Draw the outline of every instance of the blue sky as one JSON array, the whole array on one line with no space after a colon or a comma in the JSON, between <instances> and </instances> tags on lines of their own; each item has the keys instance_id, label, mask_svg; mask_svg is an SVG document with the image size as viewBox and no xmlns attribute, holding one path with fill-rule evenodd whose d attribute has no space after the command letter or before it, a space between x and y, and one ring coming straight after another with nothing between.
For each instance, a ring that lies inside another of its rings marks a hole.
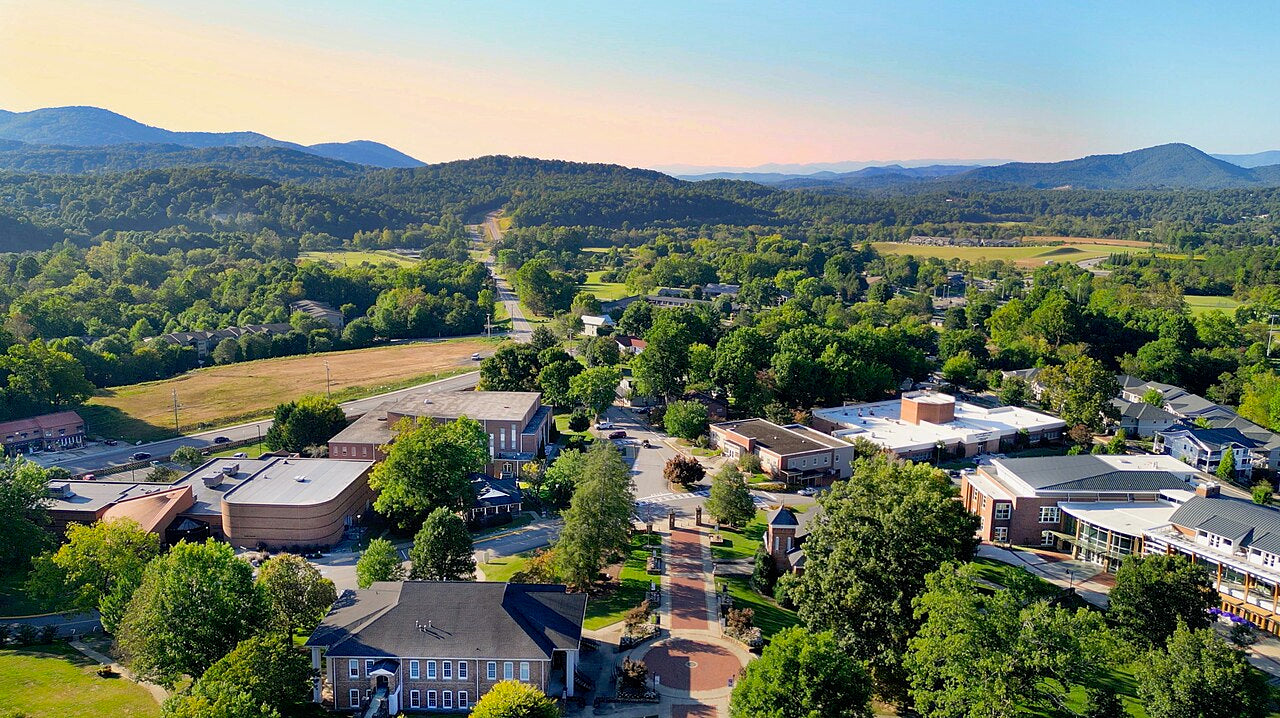
<instances>
[{"instance_id":1,"label":"blue sky","mask_svg":"<svg viewBox=\"0 0 1280 718\"><path fill-rule=\"evenodd\" d=\"M384 141L431 162L497 152L650 165L728 165L931 157L1053 160L1182 140L1213 152L1247 152L1279 148L1280 93L1274 90L1280 62L1280 6L1260 3L1110 2L679 3L320 1L123 2L105 9L73 0L33 3L0 0L0 59L9 69L0 80L0 107L19 110L58 104L96 104L171 129L255 129L285 139L314 142L361 137Z\"/></svg>"}]
</instances>

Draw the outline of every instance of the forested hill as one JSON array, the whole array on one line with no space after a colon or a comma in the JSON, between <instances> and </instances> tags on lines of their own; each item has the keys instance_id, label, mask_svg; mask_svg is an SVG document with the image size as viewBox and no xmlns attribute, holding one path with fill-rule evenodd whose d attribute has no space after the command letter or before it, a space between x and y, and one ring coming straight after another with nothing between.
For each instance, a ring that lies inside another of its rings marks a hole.
<instances>
[{"instance_id":1,"label":"forested hill","mask_svg":"<svg viewBox=\"0 0 1280 718\"><path fill-rule=\"evenodd\" d=\"M0 169L23 173L76 174L120 173L138 169L156 169L174 167L211 167L278 181L306 181L329 177L345 177L366 173L373 167L328 158L283 147L236 146L194 148L172 144L128 144L86 147L39 145L0 140Z\"/></svg>"}]
</instances>

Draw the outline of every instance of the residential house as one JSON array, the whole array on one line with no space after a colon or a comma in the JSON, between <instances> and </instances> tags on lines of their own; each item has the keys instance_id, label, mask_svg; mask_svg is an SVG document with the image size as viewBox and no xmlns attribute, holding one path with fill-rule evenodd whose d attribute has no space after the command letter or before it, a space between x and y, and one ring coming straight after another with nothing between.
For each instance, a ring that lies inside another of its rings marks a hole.
<instances>
[{"instance_id":1,"label":"residential house","mask_svg":"<svg viewBox=\"0 0 1280 718\"><path fill-rule=\"evenodd\" d=\"M1061 419L1026 408L1009 406L989 408L956 400L955 396L927 390L903 393L900 399L812 410L812 423L815 428L850 442L863 438L881 446L885 451L903 459L927 462L1005 451L1018 447L1060 441L1067 426Z\"/></svg>"},{"instance_id":2,"label":"residential house","mask_svg":"<svg viewBox=\"0 0 1280 718\"><path fill-rule=\"evenodd\" d=\"M829 485L833 480L850 478L853 453L852 445L805 426L797 424L780 426L766 420L759 418L710 424L711 444L732 460L746 454L753 454L759 458L764 472L776 480L785 482L788 486Z\"/></svg>"},{"instance_id":3,"label":"residential house","mask_svg":"<svg viewBox=\"0 0 1280 718\"><path fill-rule=\"evenodd\" d=\"M583 324L583 334L587 336L605 336L611 333L615 325L613 319L607 314L603 315L584 315L581 317Z\"/></svg>"},{"instance_id":4,"label":"residential house","mask_svg":"<svg viewBox=\"0 0 1280 718\"><path fill-rule=\"evenodd\" d=\"M208 358L219 343L225 339L238 339L243 336L258 334L268 338L289 333L293 328L289 323L274 323L270 324L252 325L215 330L203 330L167 333L146 341L160 341L182 347L189 347L195 350L198 358L203 359Z\"/></svg>"},{"instance_id":5,"label":"residential house","mask_svg":"<svg viewBox=\"0 0 1280 718\"><path fill-rule=\"evenodd\" d=\"M3 443L3 451L6 456L31 453L33 451L70 448L82 445L86 434L84 421L75 411L63 411L20 419L0 422L0 439Z\"/></svg>"},{"instance_id":6,"label":"residential house","mask_svg":"<svg viewBox=\"0 0 1280 718\"><path fill-rule=\"evenodd\" d=\"M1111 401L1119 415L1119 427L1129 438L1140 437L1152 437L1157 433L1180 425L1182 421L1180 417L1157 406L1141 401L1129 401L1123 398L1117 397Z\"/></svg>"},{"instance_id":7,"label":"residential house","mask_svg":"<svg viewBox=\"0 0 1280 718\"><path fill-rule=\"evenodd\" d=\"M1204 472L1217 474L1220 463L1225 459L1232 466L1233 476L1251 478L1254 466L1253 452L1258 446L1257 442L1235 428L1207 429L1180 426L1176 428L1156 432L1153 444L1153 452L1170 455Z\"/></svg>"},{"instance_id":8,"label":"residential house","mask_svg":"<svg viewBox=\"0 0 1280 718\"><path fill-rule=\"evenodd\" d=\"M965 507L981 519L979 538L989 542L1052 547L1059 546L1063 538L1061 502L1079 503L1157 501L1163 493L1171 491L1191 491L1196 478L1207 479L1207 475L1168 456L1150 455L1138 456L1080 455L1072 456L996 459L981 465L976 470L962 472L960 494Z\"/></svg>"},{"instance_id":9,"label":"residential house","mask_svg":"<svg viewBox=\"0 0 1280 718\"><path fill-rule=\"evenodd\" d=\"M537 392L458 391L414 394L386 404L356 420L328 442L330 458L380 461L386 456L380 448L394 442L396 424L404 419L446 422L465 416L481 423L488 437L491 460L485 469L488 474L505 478L518 477L521 466L544 456L552 425L552 408L541 403L541 394Z\"/></svg>"},{"instance_id":10,"label":"residential house","mask_svg":"<svg viewBox=\"0 0 1280 718\"><path fill-rule=\"evenodd\" d=\"M737 284L713 283L709 283L702 288L703 297L709 299L714 299L720 296L727 296L735 300L740 292L741 286Z\"/></svg>"},{"instance_id":11,"label":"residential house","mask_svg":"<svg viewBox=\"0 0 1280 718\"><path fill-rule=\"evenodd\" d=\"M313 300L301 300L290 303L289 308L294 312L301 312L315 320L327 324L335 330L341 330L345 324L345 319L341 311L337 310L327 303Z\"/></svg>"},{"instance_id":12,"label":"residential house","mask_svg":"<svg viewBox=\"0 0 1280 718\"><path fill-rule=\"evenodd\" d=\"M374 583L369 589L344 592L306 642L312 657L312 666L320 675L313 684L313 700L337 711L362 711L376 701L387 707L387 714L423 711L467 712L499 681L516 680L533 686L553 697L573 696L587 594L567 592L565 586L482 582L403 581Z\"/></svg>"},{"instance_id":13,"label":"residential house","mask_svg":"<svg viewBox=\"0 0 1280 718\"><path fill-rule=\"evenodd\" d=\"M615 335L614 338L621 354L626 355L634 356L642 353L648 344L641 338L625 335Z\"/></svg>"},{"instance_id":14,"label":"residential house","mask_svg":"<svg viewBox=\"0 0 1280 718\"><path fill-rule=\"evenodd\" d=\"M708 418L711 423L724 422L728 417L728 401L723 398L714 396L706 392L700 391L691 391L684 394L681 398L685 401L692 401L703 405L707 410Z\"/></svg>"},{"instance_id":15,"label":"residential house","mask_svg":"<svg viewBox=\"0 0 1280 718\"><path fill-rule=\"evenodd\" d=\"M507 523L522 511L523 494L515 477L505 479L477 473L471 475L472 488L476 498L467 515L470 524L486 526Z\"/></svg>"}]
</instances>

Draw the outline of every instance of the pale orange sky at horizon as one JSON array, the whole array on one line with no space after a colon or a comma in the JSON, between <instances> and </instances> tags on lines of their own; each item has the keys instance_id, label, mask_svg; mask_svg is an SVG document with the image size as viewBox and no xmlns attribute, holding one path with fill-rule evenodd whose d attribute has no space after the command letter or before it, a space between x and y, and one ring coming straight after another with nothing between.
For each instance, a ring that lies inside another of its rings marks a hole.
<instances>
[{"instance_id":1,"label":"pale orange sky at horizon","mask_svg":"<svg viewBox=\"0 0 1280 718\"><path fill-rule=\"evenodd\" d=\"M889 9L874 3L819 3L801 8L774 4L673 3L657 0L638 8L552 0L538 6L480 0L461 6L386 0L222 0L208 5L189 0L118 0L108 4L74 0L0 1L0 108L17 111L64 105L93 105L172 131L252 131L301 144L362 139L381 141L427 162L506 154L647 166L879 161L925 158L1054 160L1176 141L1192 142L1212 151L1257 151L1270 135L1262 113L1235 116L1253 123L1249 135L1195 115L1221 111L1225 104L1192 104L1136 77L1147 70L1142 48L1112 41L1087 15L1019 18L1054 9L997 3L943 7L909 1ZM980 23L989 40L973 42L959 23ZM1084 31L1098 45L1081 49L1067 36ZM1219 77L1206 70L1202 79L1217 88ZM1203 67L1202 58L1189 54L1180 60ZM1218 57L1216 47L1192 48ZM1123 35L1123 24L1103 26Z\"/></svg>"}]
</instances>

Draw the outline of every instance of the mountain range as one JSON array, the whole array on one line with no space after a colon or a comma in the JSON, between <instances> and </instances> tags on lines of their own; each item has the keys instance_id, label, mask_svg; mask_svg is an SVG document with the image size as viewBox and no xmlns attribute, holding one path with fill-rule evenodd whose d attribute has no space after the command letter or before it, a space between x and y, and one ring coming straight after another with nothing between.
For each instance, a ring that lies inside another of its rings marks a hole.
<instances>
[{"instance_id":1,"label":"mountain range","mask_svg":"<svg viewBox=\"0 0 1280 718\"><path fill-rule=\"evenodd\" d=\"M177 132L151 126L102 108L82 106L37 109L26 112L0 111L0 139L17 141L25 144L79 147L98 147L120 145L170 145L192 148L235 147L269 147L286 149L339 161L385 168L422 166L422 162L389 146L367 140L339 143L322 143L308 146L280 140L255 132Z\"/></svg>"}]
</instances>

